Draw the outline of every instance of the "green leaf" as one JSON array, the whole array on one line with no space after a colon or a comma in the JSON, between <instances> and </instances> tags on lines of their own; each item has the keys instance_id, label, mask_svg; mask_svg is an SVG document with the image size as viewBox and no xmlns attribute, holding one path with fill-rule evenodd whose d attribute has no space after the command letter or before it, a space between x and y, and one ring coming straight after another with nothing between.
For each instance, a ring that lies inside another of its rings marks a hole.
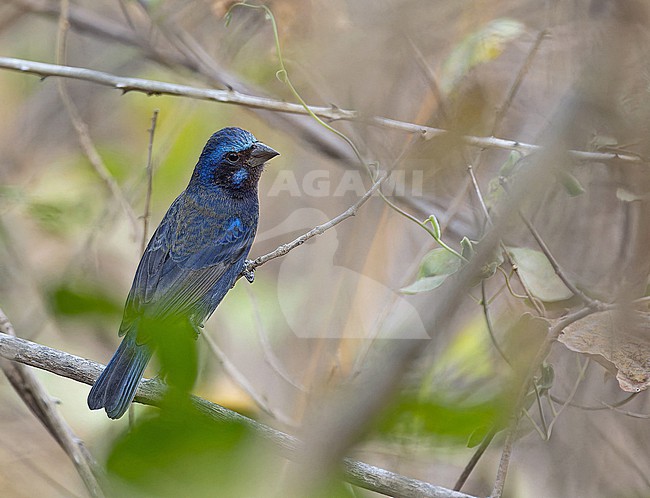
<instances>
[{"instance_id":1,"label":"green leaf","mask_svg":"<svg viewBox=\"0 0 650 498\"><path fill-rule=\"evenodd\" d=\"M430 291L440 286L449 276L448 273L444 275L441 275L429 277L424 277L417 280L413 283L405 287L400 289L400 292L407 294L416 294L424 292Z\"/></svg>"},{"instance_id":2,"label":"green leaf","mask_svg":"<svg viewBox=\"0 0 650 498\"><path fill-rule=\"evenodd\" d=\"M517 151L511 151L508 158L500 168L499 171L499 176L506 177L510 177L515 171L517 166L521 161L522 157L523 157L521 153Z\"/></svg>"},{"instance_id":3,"label":"green leaf","mask_svg":"<svg viewBox=\"0 0 650 498\"><path fill-rule=\"evenodd\" d=\"M456 256L443 248L435 248L425 255L421 261L418 276L421 277L429 277L441 275L449 275L455 273L461 267L461 260Z\"/></svg>"},{"instance_id":4,"label":"green leaf","mask_svg":"<svg viewBox=\"0 0 650 498\"><path fill-rule=\"evenodd\" d=\"M437 240L439 240L441 236L441 230L440 225L436 217L432 213L429 217L425 222L430 222L432 226L434 238Z\"/></svg>"},{"instance_id":5,"label":"green leaf","mask_svg":"<svg viewBox=\"0 0 650 498\"><path fill-rule=\"evenodd\" d=\"M415 294L432 290L438 287L451 275L458 271L461 265L461 260L456 256L443 248L436 248L425 255L421 261L417 280L411 284L399 290L406 294Z\"/></svg>"},{"instance_id":6,"label":"green leaf","mask_svg":"<svg viewBox=\"0 0 650 498\"><path fill-rule=\"evenodd\" d=\"M499 204L505 193L499 177L495 178L492 178L488 183L487 193L485 197L485 202L487 207L489 211L493 211Z\"/></svg>"},{"instance_id":7,"label":"green leaf","mask_svg":"<svg viewBox=\"0 0 650 498\"><path fill-rule=\"evenodd\" d=\"M475 252L472 241L464 236L460 243L462 249L460 254L468 261L474 256Z\"/></svg>"},{"instance_id":8,"label":"green leaf","mask_svg":"<svg viewBox=\"0 0 650 498\"><path fill-rule=\"evenodd\" d=\"M571 298L573 294L564 284L554 271L549 261L543 253L539 251L527 248L508 247L508 251L512 256L519 269L519 273L523 281L533 295L543 301L548 302L553 302L566 300Z\"/></svg>"},{"instance_id":9,"label":"green leaf","mask_svg":"<svg viewBox=\"0 0 650 498\"><path fill-rule=\"evenodd\" d=\"M198 372L198 358L196 333L191 324L191 319L186 316L173 317L162 319L143 316L138 323L138 340L149 344L155 352L155 357L159 363L162 375L169 386L177 390L178 394L188 393L194 385Z\"/></svg>"},{"instance_id":10,"label":"green leaf","mask_svg":"<svg viewBox=\"0 0 650 498\"><path fill-rule=\"evenodd\" d=\"M586 191L577 178L567 171L559 170L557 173L558 180L563 186L569 195L573 197L583 194Z\"/></svg>"},{"instance_id":11,"label":"green leaf","mask_svg":"<svg viewBox=\"0 0 650 498\"><path fill-rule=\"evenodd\" d=\"M541 372L541 376L536 382L540 394L544 394L545 392L549 391L553 384L555 376L554 371L552 364L547 363L543 363L540 368Z\"/></svg>"},{"instance_id":12,"label":"green leaf","mask_svg":"<svg viewBox=\"0 0 650 498\"><path fill-rule=\"evenodd\" d=\"M490 429L490 426L480 426L473 431L470 435L467 441L467 448L473 448L479 445L484 440Z\"/></svg>"}]
</instances>

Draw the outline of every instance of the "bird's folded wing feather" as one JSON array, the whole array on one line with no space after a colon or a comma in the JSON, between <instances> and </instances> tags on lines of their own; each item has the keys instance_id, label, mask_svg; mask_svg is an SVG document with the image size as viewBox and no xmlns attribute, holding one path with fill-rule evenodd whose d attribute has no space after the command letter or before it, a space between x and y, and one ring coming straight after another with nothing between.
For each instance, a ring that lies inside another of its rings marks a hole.
<instances>
[{"instance_id":1,"label":"bird's folded wing feather","mask_svg":"<svg viewBox=\"0 0 650 498\"><path fill-rule=\"evenodd\" d=\"M252 243L255 230L251 227L247 227L238 217L226 216L211 219L209 223L196 224L187 219L188 213L183 209L179 198L174 202L152 238L139 264L125 309L120 335L125 334L131 327L131 322L146 311L148 316L161 319L174 315L192 314L204 300L209 298L228 269L245 257ZM229 288L232 282L221 282Z\"/></svg>"}]
</instances>

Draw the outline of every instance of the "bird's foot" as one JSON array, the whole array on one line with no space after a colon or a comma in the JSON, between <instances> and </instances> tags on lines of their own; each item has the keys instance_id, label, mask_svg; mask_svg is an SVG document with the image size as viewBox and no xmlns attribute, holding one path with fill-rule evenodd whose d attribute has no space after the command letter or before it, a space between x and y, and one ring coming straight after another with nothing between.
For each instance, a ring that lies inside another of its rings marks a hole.
<instances>
[{"instance_id":1,"label":"bird's foot","mask_svg":"<svg viewBox=\"0 0 650 498\"><path fill-rule=\"evenodd\" d=\"M190 319L190 323L192 328L195 335L194 339L198 339L201 333L201 329L205 328L203 323L197 323L192 319Z\"/></svg>"},{"instance_id":2,"label":"bird's foot","mask_svg":"<svg viewBox=\"0 0 650 498\"><path fill-rule=\"evenodd\" d=\"M245 260L244 265L242 272L242 274L246 279L249 283L253 283L255 277L254 270L252 266L254 261L250 260Z\"/></svg>"}]
</instances>

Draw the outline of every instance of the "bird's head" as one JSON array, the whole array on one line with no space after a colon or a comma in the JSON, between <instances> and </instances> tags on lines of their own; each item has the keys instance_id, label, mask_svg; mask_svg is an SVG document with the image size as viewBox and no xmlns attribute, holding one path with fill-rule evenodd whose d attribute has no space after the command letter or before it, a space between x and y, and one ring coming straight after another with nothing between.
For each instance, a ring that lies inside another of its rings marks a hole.
<instances>
[{"instance_id":1,"label":"bird's head","mask_svg":"<svg viewBox=\"0 0 650 498\"><path fill-rule=\"evenodd\" d=\"M195 168L191 183L196 183L207 189L217 188L230 192L235 195L246 192L255 191L265 163L265 162L280 154L270 147L260 142L249 132L240 128L231 127L220 130L212 135L206 144Z\"/></svg>"}]
</instances>

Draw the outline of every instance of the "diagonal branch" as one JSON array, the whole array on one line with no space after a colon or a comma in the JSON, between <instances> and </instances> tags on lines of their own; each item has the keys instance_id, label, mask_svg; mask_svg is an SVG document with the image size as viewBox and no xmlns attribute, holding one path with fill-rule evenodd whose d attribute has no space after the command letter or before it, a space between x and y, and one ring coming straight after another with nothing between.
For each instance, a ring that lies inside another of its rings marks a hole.
<instances>
[{"instance_id":1,"label":"diagonal branch","mask_svg":"<svg viewBox=\"0 0 650 498\"><path fill-rule=\"evenodd\" d=\"M357 202L345 211L336 217L325 223L317 226L290 242L282 245L273 251L248 262L239 277L249 274L258 267L271 260L285 255L293 249L303 244L310 239L321 234L337 225L346 219L356 215L360 207L380 188L383 181L387 178L387 174L381 174L373 185Z\"/></svg>"},{"instance_id":2,"label":"diagonal branch","mask_svg":"<svg viewBox=\"0 0 650 498\"><path fill-rule=\"evenodd\" d=\"M232 90L206 89L146 79L116 76L112 74L79 67L63 66L14 58L0 57L0 68L12 70L38 75L44 78L51 76L70 78L87 81L117 89L123 92L135 91L153 95L170 95L238 105L250 108L305 115L312 112L319 117L328 120L341 120L362 122L370 125L419 135L426 140L450 134L448 130L424 126L384 117L362 117L357 111L342 109L337 107L309 106L307 110L301 105L247 94ZM467 145L481 148L511 150L526 155L542 150L542 146L508 139L464 135L457 138ZM646 164L645 159L633 153L600 152L569 150L568 154L576 160L583 161L606 162L614 160L628 164Z\"/></svg>"},{"instance_id":3,"label":"diagonal branch","mask_svg":"<svg viewBox=\"0 0 650 498\"><path fill-rule=\"evenodd\" d=\"M93 384L104 367L98 363L36 343L15 337L4 333L0 333L0 357L37 368L89 385ZM342 463L344 479L357 486L386 495L404 498L475 498L469 495L407 477L356 460L345 458ZM297 450L300 441L295 437L272 428L240 414L201 398L193 396L192 400L197 409L214 419L235 421L245 425L276 445L287 458L296 458L299 454ZM145 380L139 386L136 401L148 405L159 406L167 388L161 382L154 380Z\"/></svg>"}]
</instances>

